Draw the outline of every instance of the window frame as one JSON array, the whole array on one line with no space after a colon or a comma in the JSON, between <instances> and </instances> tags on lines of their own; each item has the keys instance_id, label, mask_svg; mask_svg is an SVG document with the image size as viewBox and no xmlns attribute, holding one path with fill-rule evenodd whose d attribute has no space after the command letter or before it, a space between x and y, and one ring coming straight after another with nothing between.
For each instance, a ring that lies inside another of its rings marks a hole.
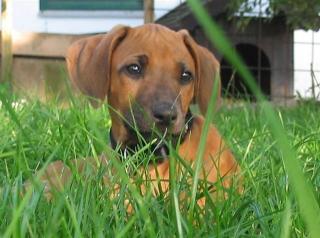
<instances>
[{"instance_id":1,"label":"window frame","mask_svg":"<svg viewBox=\"0 0 320 238\"><path fill-rule=\"evenodd\" d=\"M63 1L55 0L40 0L40 11L57 11L61 10L66 11L95 11L99 10L106 11L124 11L128 10L139 11L143 10L143 0L125 0L127 1L121 0L122 1L116 0L112 2L104 2L100 0L89 0L80 2L76 0L67 0Z\"/></svg>"}]
</instances>

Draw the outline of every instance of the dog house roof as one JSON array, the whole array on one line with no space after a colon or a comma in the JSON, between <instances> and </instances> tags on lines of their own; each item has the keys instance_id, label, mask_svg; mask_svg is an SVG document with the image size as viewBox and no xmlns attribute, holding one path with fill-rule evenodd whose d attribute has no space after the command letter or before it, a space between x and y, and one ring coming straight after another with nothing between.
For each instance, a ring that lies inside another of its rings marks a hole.
<instances>
[{"instance_id":1,"label":"dog house roof","mask_svg":"<svg viewBox=\"0 0 320 238\"><path fill-rule=\"evenodd\" d=\"M196 22L189 7L186 2L184 2L173 9L166 14L159 18L156 22L160 24L165 25L173 29L179 29L183 28L192 29L196 24ZM226 9L228 1L214 0L203 0L202 3L207 9L210 8L210 12L212 16L216 16L225 13L227 9ZM194 23L194 24L185 24L187 20L188 23L189 23L189 21ZM191 16L192 20L190 21L189 19Z\"/></svg>"},{"instance_id":2,"label":"dog house roof","mask_svg":"<svg viewBox=\"0 0 320 238\"><path fill-rule=\"evenodd\" d=\"M176 30L183 28L190 30L194 29L198 24L193 15L187 3L185 2L173 9L166 14L159 18L156 22L157 23L164 25ZM203 0L201 1L205 8L209 10L211 16L215 18L225 17L227 15L228 9L227 9L229 1L225 0ZM249 14L251 15L246 15L246 17L261 17L262 14ZM281 14L281 16L272 16L274 17L281 18L285 24L285 14ZM271 17L264 14L262 17Z\"/></svg>"}]
</instances>

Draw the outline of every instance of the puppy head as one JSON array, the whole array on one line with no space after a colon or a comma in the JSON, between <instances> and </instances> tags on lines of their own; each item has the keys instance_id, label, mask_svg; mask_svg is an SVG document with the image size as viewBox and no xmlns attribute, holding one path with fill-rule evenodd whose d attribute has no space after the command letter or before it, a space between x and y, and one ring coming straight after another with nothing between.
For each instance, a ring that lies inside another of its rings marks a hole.
<instances>
[{"instance_id":1,"label":"puppy head","mask_svg":"<svg viewBox=\"0 0 320 238\"><path fill-rule=\"evenodd\" d=\"M162 132L167 131L171 134L178 135L184 130L189 105L194 101L198 103L202 113L205 113L212 90L214 77L219 73L219 64L210 52L198 45L194 41L186 31L175 32L165 27L154 24L149 24L143 26L132 28L122 26L114 29L109 34L94 36L78 41L71 46L67 55L67 61L69 73L72 80L79 88L83 92L89 96L103 100L107 95L112 121L112 133L114 138L123 145L134 144L136 140L132 128L137 128L142 135L149 135L153 127Z\"/></svg>"}]
</instances>

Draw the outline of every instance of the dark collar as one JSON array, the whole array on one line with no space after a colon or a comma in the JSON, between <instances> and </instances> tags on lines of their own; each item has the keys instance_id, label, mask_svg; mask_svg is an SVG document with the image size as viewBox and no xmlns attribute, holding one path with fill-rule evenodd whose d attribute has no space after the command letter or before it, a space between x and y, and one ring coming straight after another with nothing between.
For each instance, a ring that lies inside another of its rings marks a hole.
<instances>
[{"instance_id":1,"label":"dark collar","mask_svg":"<svg viewBox=\"0 0 320 238\"><path fill-rule=\"evenodd\" d=\"M175 147L178 145L182 144L185 140L192 127L193 121L193 116L190 110L188 110L185 120L186 121L183 132L182 132L178 135L172 135L170 140L171 144ZM166 159L167 159L169 154L169 150L168 141L166 140L160 140L160 142L154 143L156 144L150 146L151 148L150 147L151 152L155 155L156 159L155 163L161 163ZM135 153L139 147L139 145L138 144L133 146L122 148L119 146L112 134L110 129L109 133L111 146L114 150L118 151L121 156L121 157L124 161L126 157L131 155Z\"/></svg>"}]
</instances>

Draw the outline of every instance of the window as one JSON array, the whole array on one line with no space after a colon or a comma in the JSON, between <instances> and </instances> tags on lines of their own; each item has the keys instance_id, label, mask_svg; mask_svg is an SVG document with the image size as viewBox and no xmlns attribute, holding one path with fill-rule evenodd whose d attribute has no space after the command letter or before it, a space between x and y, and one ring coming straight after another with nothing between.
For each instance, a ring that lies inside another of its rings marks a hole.
<instances>
[{"instance_id":1,"label":"window","mask_svg":"<svg viewBox=\"0 0 320 238\"><path fill-rule=\"evenodd\" d=\"M87 0L40 0L40 9L41 11L50 10L142 10L143 8L143 0Z\"/></svg>"}]
</instances>

